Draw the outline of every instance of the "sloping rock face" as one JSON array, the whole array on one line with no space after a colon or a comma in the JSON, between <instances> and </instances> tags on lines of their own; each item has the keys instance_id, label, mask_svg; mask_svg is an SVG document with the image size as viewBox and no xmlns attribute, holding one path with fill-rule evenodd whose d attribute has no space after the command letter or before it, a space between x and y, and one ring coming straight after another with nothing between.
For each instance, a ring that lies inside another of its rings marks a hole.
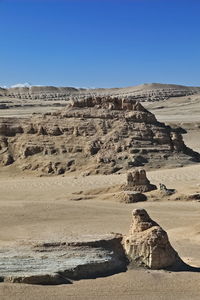
<instances>
[{"instance_id":1,"label":"sloping rock face","mask_svg":"<svg viewBox=\"0 0 200 300\"><path fill-rule=\"evenodd\" d=\"M172 247L168 239L167 233L155 222L150 218L147 212L143 209L134 209L132 215L132 222L129 233L124 239L124 247L127 254L129 258L132 263L139 266L143 266L147 267L151 269L161 269L175 266L181 261L176 251Z\"/></svg>"},{"instance_id":2,"label":"sloping rock face","mask_svg":"<svg viewBox=\"0 0 200 300\"><path fill-rule=\"evenodd\" d=\"M146 192L151 191L157 189L157 188L155 185L151 184L146 175L146 171L143 169L137 169L139 170L135 170L131 173L130 171L127 175L127 183L124 187L125 190L133 191Z\"/></svg>"},{"instance_id":3,"label":"sloping rock face","mask_svg":"<svg viewBox=\"0 0 200 300\"><path fill-rule=\"evenodd\" d=\"M68 172L85 170L90 174L109 174L114 173L120 170L128 170L137 166L155 167L159 166L183 164L200 160L200 155L185 146L181 135L170 127L157 121L154 115L145 109L140 103L131 101L127 99L104 97L89 97L79 101L71 101L65 110L54 113L48 113L44 115L33 115L30 119L4 118L0 119L0 162L1 166L12 166L19 167L23 170L31 170L41 174L63 174Z\"/></svg>"}]
</instances>

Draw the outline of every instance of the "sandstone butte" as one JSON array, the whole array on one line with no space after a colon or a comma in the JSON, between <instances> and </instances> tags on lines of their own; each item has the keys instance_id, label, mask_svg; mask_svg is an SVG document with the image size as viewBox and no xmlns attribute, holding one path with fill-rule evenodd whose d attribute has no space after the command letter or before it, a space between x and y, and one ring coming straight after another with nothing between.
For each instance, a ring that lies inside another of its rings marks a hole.
<instances>
[{"instance_id":1,"label":"sandstone butte","mask_svg":"<svg viewBox=\"0 0 200 300\"><path fill-rule=\"evenodd\" d=\"M61 174L78 171L85 171L89 174L109 174L129 170L136 167L145 166L146 169L166 166L175 166L200 161L200 155L187 147L183 141L180 128L174 129L162 123L157 121L156 117L139 103L127 98L107 97L87 97L83 99L70 101L68 106L64 109L53 113L47 113L43 115L33 115L30 119L10 118L0 118L0 164L1 168L16 168L23 171L33 171L37 174Z\"/></svg>"}]
</instances>

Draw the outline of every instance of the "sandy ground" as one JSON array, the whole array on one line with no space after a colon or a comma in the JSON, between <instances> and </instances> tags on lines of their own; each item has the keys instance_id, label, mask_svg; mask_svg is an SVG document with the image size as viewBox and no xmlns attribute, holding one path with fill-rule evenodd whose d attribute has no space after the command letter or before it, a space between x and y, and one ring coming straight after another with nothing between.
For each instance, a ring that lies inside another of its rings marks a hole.
<instances>
[{"instance_id":1,"label":"sandy ground","mask_svg":"<svg viewBox=\"0 0 200 300\"><path fill-rule=\"evenodd\" d=\"M12 177L12 174L0 174L0 245L8 244L13 245L29 240L63 240L86 234L117 232L126 233L129 229L132 208L144 207L154 219L168 232L171 243L185 262L196 267L200 267L200 257L199 253L200 243L200 202L194 201L182 201L181 195L179 201L152 201L134 204L126 204L120 203L110 196L109 192L104 196L100 193L95 195L90 191L96 189L102 190L113 185L122 184L125 180L125 175L94 176L46 177ZM125 273L118 274L108 277L76 282L70 285L52 286L38 286L18 284L0 284L0 300L64 299L82 300L87 299L143 299L161 300L176 299L200 299L199 268L195 272L170 272L160 271L130 270ZM160 181L170 188L176 188L179 195L191 193L200 192L200 164L180 168L159 170L148 172L148 176L152 183L158 184ZM200 150L199 128L193 129L185 137L186 144ZM188 122L189 116L183 118L182 122ZM198 113L195 117L198 122Z\"/></svg>"},{"instance_id":2,"label":"sandy ground","mask_svg":"<svg viewBox=\"0 0 200 300\"><path fill-rule=\"evenodd\" d=\"M146 102L142 103L146 108L156 115L157 119L162 122L181 123L193 123L200 122L200 94L195 94L197 95L186 96L184 97L170 98L167 100L155 102Z\"/></svg>"},{"instance_id":3,"label":"sandy ground","mask_svg":"<svg viewBox=\"0 0 200 300\"><path fill-rule=\"evenodd\" d=\"M1 244L11 244L31 240L64 240L79 235L98 233L117 232L126 233L130 224L131 210L136 207L144 207L157 222L167 230L172 244L185 262L196 267L200 266L199 248L200 242L200 202L170 201L166 202L160 201L126 205L115 201L109 198L104 200L94 198L77 201L73 201L77 196L78 191L86 191L96 187L104 187L124 181L124 175L98 176L76 178L72 177L1 179L0 193L1 197L0 204L0 224L1 228L0 235ZM172 273L161 271L128 270L128 272L115 275L110 277L91 280L84 280L65 286L35 286L16 284L0 284L0 299L133 299L200 299L199 272L189 272ZM148 174L155 184L161 178L166 180L171 187L184 187L184 190L200 191L200 166L195 166L172 170L159 170Z\"/></svg>"}]
</instances>

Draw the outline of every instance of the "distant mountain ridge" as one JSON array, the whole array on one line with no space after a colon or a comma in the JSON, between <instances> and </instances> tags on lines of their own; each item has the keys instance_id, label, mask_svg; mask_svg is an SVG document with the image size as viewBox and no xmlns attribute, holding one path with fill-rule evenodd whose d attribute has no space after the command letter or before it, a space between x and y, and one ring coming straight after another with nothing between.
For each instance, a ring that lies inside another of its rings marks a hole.
<instances>
[{"instance_id":1,"label":"distant mountain ridge","mask_svg":"<svg viewBox=\"0 0 200 300\"><path fill-rule=\"evenodd\" d=\"M129 87L115 88L98 88L92 89L69 87L41 86L16 86L9 88L0 88L0 96L5 96L13 98L26 99L52 99L67 100L72 97L83 97L91 95L98 95L124 97L130 97L138 101L157 101L167 99L171 97L178 97L191 95L195 94L200 93L200 87L196 87L186 86L181 85L169 84L152 83L150 84L144 84L136 86Z\"/></svg>"}]
</instances>

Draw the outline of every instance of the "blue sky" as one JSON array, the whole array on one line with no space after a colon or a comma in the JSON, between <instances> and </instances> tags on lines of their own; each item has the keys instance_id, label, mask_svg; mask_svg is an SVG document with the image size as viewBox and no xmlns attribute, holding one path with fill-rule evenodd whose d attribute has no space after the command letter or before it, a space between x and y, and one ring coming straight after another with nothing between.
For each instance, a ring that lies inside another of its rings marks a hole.
<instances>
[{"instance_id":1,"label":"blue sky","mask_svg":"<svg viewBox=\"0 0 200 300\"><path fill-rule=\"evenodd\" d=\"M128 86L151 82L172 83L200 86L200 0L195 0L0 0L0 86L7 86L17 83L29 82L34 85L47 85L89 87L103 87Z\"/></svg>"}]
</instances>

